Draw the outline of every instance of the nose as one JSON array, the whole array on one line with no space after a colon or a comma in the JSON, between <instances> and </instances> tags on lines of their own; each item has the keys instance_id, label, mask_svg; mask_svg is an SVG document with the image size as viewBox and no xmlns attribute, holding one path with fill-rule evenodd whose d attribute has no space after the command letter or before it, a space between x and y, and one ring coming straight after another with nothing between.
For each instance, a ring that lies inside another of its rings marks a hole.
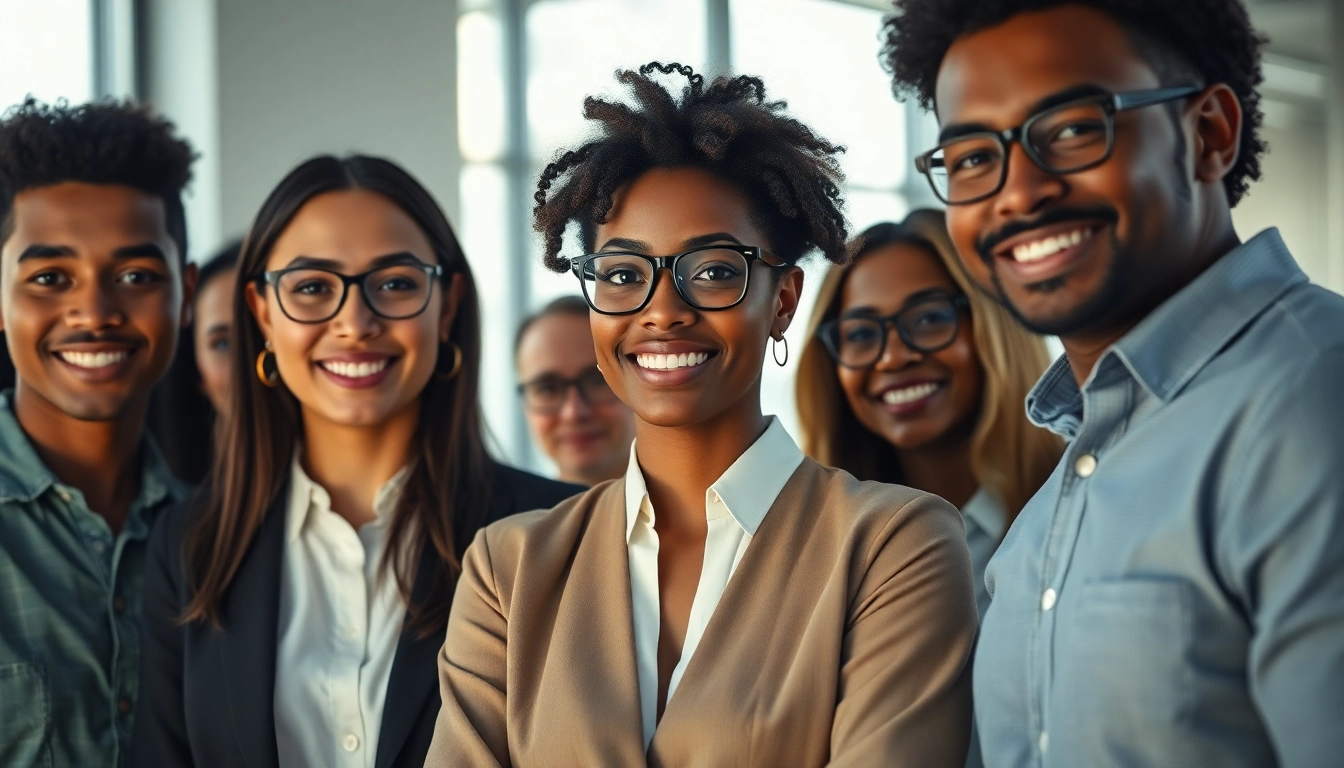
<instances>
[{"instance_id":1,"label":"nose","mask_svg":"<svg viewBox=\"0 0 1344 768\"><path fill-rule=\"evenodd\" d=\"M372 312L363 294L354 286L350 286L344 305L329 322L329 327L333 333L339 337L355 339L364 339L377 335L381 330L381 319Z\"/></svg>"},{"instance_id":2,"label":"nose","mask_svg":"<svg viewBox=\"0 0 1344 768\"><path fill-rule=\"evenodd\" d=\"M895 371L922 359L923 353L911 349L900 337L894 323L889 323L885 328L884 344L881 356L875 364L875 369L885 371Z\"/></svg>"},{"instance_id":3,"label":"nose","mask_svg":"<svg viewBox=\"0 0 1344 768\"><path fill-rule=\"evenodd\" d=\"M567 389L559 414L562 420L569 421L578 421L589 417L592 412L591 407L582 395L578 383Z\"/></svg>"},{"instance_id":4,"label":"nose","mask_svg":"<svg viewBox=\"0 0 1344 768\"><path fill-rule=\"evenodd\" d=\"M696 316L695 310L678 293L674 284L675 279L670 270L661 268L653 277L654 284L653 293L641 314L641 321L647 329L666 330L694 323Z\"/></svg>"},{"instance_id":5,"label":"nose","mask_svg":"<svg viewBox=\"0 0 1344 768\"><path fill-rule=\"evenodd\" d=\"M125 313L116 299L115 290L103 286L97 282L91 281L73 293L65 318L68 327L86 330L97 330L121 326L126 320Z\"/></svg>"},{"instance_id":6,"label":"nose","mask_svg":"<svg viewBox=\"0 0 1344 768\"><path fill-rule=\"evenodd\" d=\"M1010 145L1007 161L1006 175L1003 186L993 200L994 212L999 219L1016 219L1036 213L1047 204L1064 196L1067 192L1068 186L1063 176L1044 170L1033 161L1021 143L1015 142Z\"/></svg>"}]
</instances>

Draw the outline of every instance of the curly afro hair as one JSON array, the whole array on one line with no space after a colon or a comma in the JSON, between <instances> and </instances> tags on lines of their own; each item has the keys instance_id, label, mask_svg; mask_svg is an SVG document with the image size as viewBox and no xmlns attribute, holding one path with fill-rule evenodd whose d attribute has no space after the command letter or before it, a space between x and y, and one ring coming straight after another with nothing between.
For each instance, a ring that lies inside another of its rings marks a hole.
<instances>
[{"instance_id":1,"label":"curly afro hair","mask_svg":"<svg viewBox=\"0 0 1344 768\"><path fill-rule=\"evenodd\" d=\"M187 253L186 225L181 195L190 180L195 154L188 143L174 135L174 126L145 107L130 102L102 101L73 106L61 101L49 106L30 98L0 116L0 243L13 233L12 209L15 196L24 190L67 182L126 185L164 200L167 229L184 260Z\"/></svg>"},{"instance_id":2,"label":"curly afro hair","mask_svg":"<svg viewBox=\"0 0 1344 768\"><path fill-rule=\"evenodd\" d=\"M768 240L772 252L792 264L816 247L830 262L845 263L847 234L840 190L843 179L835 155L843 151L785 113L786 103L766 100L764 83L757 77L718 78L708 85L689 66L651 62L634 71L617 71L617 80L631 89L635 104L623 104L592 96L584 100L584 116L598 124L597 135L577 149L560 152L541 174L535 196L534 227L545 239L545 265L554 271L565 272L569 262L560 256L564 232L570 221L578 221L585 250L593 247L597 225L605 222L618 189L652 168L696 167L739 187L750 202L752 218ZM678 73L688 80L679 98L655 79L655 73Z\"/></svg>"},{"instance_id":3,"label":"curly afro hair","mask_svg":"<svg viewBox=\"0 0 1344 768\"><path fill-rule=\"evenodd\" d=\"M1001 23L1018 14L1049 9L1063 4L1081 4L1109 14L1125 27L1140 54L1148 61L1165 85L1180 85L1193 78L1202 84L1225 83L1237 96L1244 112L1239 157L1223 180L1230 204L1234 206L1244 197L1250 182L1261 177L1260 158L1267 146L1259 135L1263 118L1257 89L1262 81L1261 50L1267 39L1254 30L1241 0L990 0L895 0L893 13L885 21L882 60L893 77L893 90L899 99L912 94L925 109L933 107L937 74L947 50L958 38Z\"/></svg>"}]
</instances>

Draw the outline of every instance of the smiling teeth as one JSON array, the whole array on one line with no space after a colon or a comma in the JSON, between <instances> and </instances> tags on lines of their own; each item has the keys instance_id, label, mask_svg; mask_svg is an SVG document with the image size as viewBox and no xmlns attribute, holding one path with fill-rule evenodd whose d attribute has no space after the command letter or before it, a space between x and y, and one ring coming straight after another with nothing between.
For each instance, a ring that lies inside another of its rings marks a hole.
<instances>
[{"instance_id":1,"label":"smiling teeth","mask_svg":"<svg viewBox=\"0 0 1344 768\"><path fill-rule=\"evenodd\" d=\"M1092 233L1092 229L1080 229L1071 232L1020 245L1012 249L1012 255L1015 260L1022 263L1034 262L1055 254L1062 250L1079 244L1090 237Z\"/></svg>"},{"instance_id":2,"label":"smiling teeth","mask_svg":"<svg viewBox=\"0 0 1344 768\"><path fill-rule=\"evenodd\" d=\"M888 390L882 394L881 398L883 402L889 405L899 405L917 401L929 396L938 390L940 385L933 383L924 383L902 388Z\"/></svg>"},{"instance_id":3,"label":"smiling teeth","mask_svg":"<svg viewBox=\"0 0 1344 768\"><path fill-rule=\"evenodd\" d=\"M319 364L325 369L336 375L348 378L364 378L380 372L386 368L388 363L387 358L376 362L351 363L338 361L325 361Z\"/></svg>"},{"instance_id":4,"label":"smiling teeth","mask_svg":"<svg viewBox=\"0 0 1344 768\"><path fill-rule=\"evenodd\" d=\"M642 354L636 356L636 364L643 368L655 370L672 370L680 368L697 366L703 364L709 357L709 353L685 353L681 354Z\"/></svg>"},{"instance_id":5,"label":"smiling teeth","mask_svg":"<svg viewBox=\"0 0 1344 768\"><path fill-rule=\"evenodd\" d=\"M58 353L59 358L74 366L86 369L99 369L115 365L125 360L128 355L127 351L89 353L68 351Z\"/></svg>"}]
</instances>

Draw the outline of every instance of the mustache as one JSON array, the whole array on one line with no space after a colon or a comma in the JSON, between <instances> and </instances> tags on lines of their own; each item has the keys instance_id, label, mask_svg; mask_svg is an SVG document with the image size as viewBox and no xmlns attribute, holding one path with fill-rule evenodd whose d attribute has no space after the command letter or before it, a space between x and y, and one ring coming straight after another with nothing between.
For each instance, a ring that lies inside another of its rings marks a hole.
<instances>
[{"instance_id":1,"label":"mustache","mask_svg":"<svg viewBox=\"0 0 1344 768\"><path fill-rule=\"evenodd\" d=\"M994 250L1003 242L1022 233L1046 226L1073 221L1101 220L1109 224L1117 224L1119 217L1117 211L1109 206L1097 206L1089 208L1062 208L1050 210L1034 219L1009 222L996 231L982 237L977 241L976 250L986 265L992 265Z\"/></svg>"},{"instance_id":2,"label":"mustache","mask_svg":"<svg viewBox=\"0 0 1344 768\"><path fill-rule=\"evenodd\" d=\"M96 333L87 331L75 333L49 343L48 347L58 347L79 344L118 344L130 347L138 347L143 345L144 341L141 337L123 335L112 333Z\"/></svg>"}]
</instances>

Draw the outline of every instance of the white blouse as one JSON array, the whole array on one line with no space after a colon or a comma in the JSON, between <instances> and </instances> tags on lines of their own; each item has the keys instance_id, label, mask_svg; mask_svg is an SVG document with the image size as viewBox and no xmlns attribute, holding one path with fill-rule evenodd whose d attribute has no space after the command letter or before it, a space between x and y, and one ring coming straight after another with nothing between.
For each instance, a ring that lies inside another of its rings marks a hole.
<instances>
[{"instance_id":1,"label":"white blouse","mask_svg":"<svg viewBox=\"0 0 1344 768\"><path fill-rule=\"evenodd\" d=\"M681 656L670 677L667 698L670 702L732 575L765 516L783 488L803 460L803 453L777 419L773 417L765 433L706 490L705 510L708 527L701 574L693 601ZM636 448L633 444L625 481L627 544L644 742L646 750L656 731L658 676L657 653L661 626L658 566L659 539L654 524L656 519L637 458Z\"/></svg>"},{"instance_id":2,"label":"white blouse","mask_svg":"<svg viewBox=\"0 0 1344 768\"><path fill-rule=\"evenodd\" d=\"M330 495L306 475L296 457L292 465L280 590L276 675L273 701L279 763L287 768L374 768L386 690L406 609L392 574L379 579L379 567L391 514L404 484L405 468L380 488L373 508L378 517L357 530L331 508Z\"/></svg>"}]
</instances>

